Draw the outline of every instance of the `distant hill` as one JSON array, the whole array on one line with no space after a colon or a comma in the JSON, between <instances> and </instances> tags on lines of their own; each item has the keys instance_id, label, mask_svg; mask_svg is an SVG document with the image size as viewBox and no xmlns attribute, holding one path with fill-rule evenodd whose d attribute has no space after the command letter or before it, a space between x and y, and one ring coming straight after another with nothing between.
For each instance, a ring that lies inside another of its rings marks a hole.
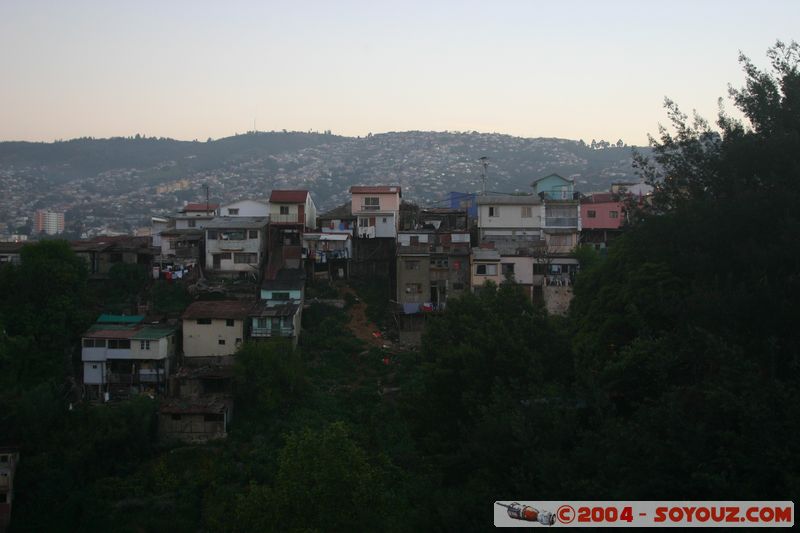
<instances>
[{"instance_id":1,"label":"distant hill","mask_svg":"<svg viewBox=\"0 0 800 533\"><path fill-rule=\"evenodd\" d=\"M482 188L480 157L489 157L486 190L504 192L529 191L532 180L554 172L576 180L576 189L583 192L607 190L613 181L639 180L632 167L632 149L603 142L598 150L580 141L554 138L525 138L493 133L408 131L353 137L307 132L254 132L202 142L140 137L101 139L84 138L52 143L0 142L0 189L6 192L0 199L0 222L16 227L37 208L53 208L67 212L68 225L99 231L128 231L146 224L152 214L169 214L184 202L204 199L203 185L208 185L212 199L223 203L246 198L264 198L274 188L305 188L310 189L321 212L349 200L348 189L352 184L400 184L405 198L426 205L444 205L448 191L477 192Z\"/></svg>"}]
</instances>

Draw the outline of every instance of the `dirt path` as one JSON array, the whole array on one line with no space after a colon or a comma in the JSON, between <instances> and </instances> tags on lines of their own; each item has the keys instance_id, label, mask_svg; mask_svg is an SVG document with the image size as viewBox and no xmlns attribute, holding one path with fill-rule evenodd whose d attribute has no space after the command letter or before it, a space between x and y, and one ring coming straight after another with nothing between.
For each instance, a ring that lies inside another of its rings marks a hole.
<instances>
[{"instance_id":1,"label":"dirt path","mask_svg":"<svg viewBox=\"0 0 800 533\"><path fill-rule=\"evenodd\" d=\"M368 319L365 313L366 308L366 304L360 300L351 306L348 311L350 318L348 326L357 338L365 342L369 347L381 347L383 344L383 339L374 337L372 332L380 331L378 327ZM340 292L342 297L348 293L357 298L356 292L350 286L340 287Z\"/></svg>"}]
</instances>

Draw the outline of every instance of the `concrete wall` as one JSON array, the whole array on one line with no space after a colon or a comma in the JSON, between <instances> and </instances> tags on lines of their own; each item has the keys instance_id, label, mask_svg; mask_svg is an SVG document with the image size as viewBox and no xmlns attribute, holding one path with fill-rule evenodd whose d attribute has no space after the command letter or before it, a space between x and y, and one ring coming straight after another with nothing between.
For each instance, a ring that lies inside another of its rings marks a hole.
<instances>
[{"instance_id":1,"label":"concrete wall","mask_svg":"<svg viewBox=\"0 0 800 533\"><path fill-rule=\"evenodd\" d=\"M270 208L268 204L250 200L244 200L221 207L221 216L237 216L260 217L265 217L269 215ZM238 209L238 213L234 214L231 214L230 210L234 210Z\"/></svg>"},{"instance_id":2,"label":"concrete wall","mask_svg":"<svg viewBox=\"0 0 800 533\"><path fill-rule=\"evenodd\" d=\"M471 265L471 279L470 284L473 289L478 288L484 285L486 281L492 281L497 284L503 281L500 263L496 261L473 261ZM483 275L477 273L479 265L494 265L497 273L493 275L491 274Z\"/></svg>"},{"instance_id":3,"label":"concrete wall","mask_svg":"<svg viewBox=\"0 0 800 533\"><path fill-rule=\"evenodd\" d=\"M581 229L619 229L623 220L622 204L619 202L609 202L607 203L589 203L580 205ZM595 211L595 217L589 218L589 211ZM616 219L611 217L612 210L617 213Z\"/></svg>"},{"instance_id":4,"label":"concrete wall","mask_svg":"<svg viewBox=\"0 0 800 533\"><path fill-rule=\"evenodd\" d=\"M352 193L351 213L355 215L359 215L372 214L376 212L398 212L400 207L400 195L396 193L391 194L389 193ZM379 198L379 209L362 209L365 197L375 197Z\"/></svg>"},{"instance_id":5,"label":"concrete wall","mask_svg":"<svg viewBox=\"0 0 800 533\"><path fill-rule=\"evenodd\" d=\"M533 266L534 258L532 257L520 256L501 256L501 263L510 263L514 265L514 278L516 282L525 285L529 285L533 284ZM505 279L502 273L502 266L501 269L501 279Z\"/></svg>"},{"instance_id":6,"label":"concrete wall","mask_svg":"<svg viewBox=\"0 0 800 533\"><path fill-rule=\"evenodd\" d=\"M482 205L478 206L478 210L479 226L483 232L484 230L513 228L521 230L538 230L535 232L517 231L518 235L537 233L542 224L542 204L522 206L524 205L509 205L495 204L493 205ZM531 207L531 217L523 217L523 207ZM489 207L494 207L498 215L489 217Z\"/></svg>"},{"instance_id":7,"label":"concrete wall","mask_svg":"<svg viewBox=\"0 0 800 533\"><path fill-rule=\"evenodd\" d=\"M175 439L187 442L202 442L213 439L226 437L226 426L225 421L206 421L204 414L179 414L173 415L169 413L159 413L159 433L162 438L167 439Z\"/></svg>"},{"instance_id":8,"label":"concrete wall","mask_svg":"<svg viewBox=\"0 0 800 533\"><path fill-rule=\"evenodd\" d=\"M429 264L430 260L429 256L412 256L406 255L397 257L397 301L400 303L422 303L430 301L430 275ZM415 284L419 286L419 290L415 290L413 286L408 286Z\"/></svg>"},{"instance_id":9,"label":"concrete wall","mask_svg":"<svg viewBox=\"0 0 800 533\"><path fill-rule=\"evenodd\" d=\"M238 346L237 339L240 343L244 341L244 320L240 319L233 320L233 326L226 326L226 319L212 319L210 324L197 324L197 320L183 320L183 348L184 356L188 358L195 357L221 356L234 354ZM219 343L224 340L224 344Z\"/></svg>"}]
</instances>

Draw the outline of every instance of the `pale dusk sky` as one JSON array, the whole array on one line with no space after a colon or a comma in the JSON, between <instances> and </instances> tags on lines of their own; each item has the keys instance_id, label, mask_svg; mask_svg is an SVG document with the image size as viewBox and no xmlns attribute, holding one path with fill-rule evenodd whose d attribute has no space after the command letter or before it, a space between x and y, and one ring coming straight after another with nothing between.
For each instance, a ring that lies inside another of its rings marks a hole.
<instances>
[{"instance_id":1,"label":"pale dusk sky","mask_svg":"<svg viewBox=\"0 0 800 533\"><path fill-rule=\"evenodd\" d=\"M640 144L666 120L662 105L665 95L677 101L686 112L695 109L712 120L717 112L717 97L726 96L729 83L739 87L744 79L737 58L739 49L760 65L766 65L765 50L777 40L800 40L800 1L676 1L672 2L584 1L346 1L140 1L136 2L0 0L0 140L48 141L84 136L102 137L139 134L189 139L219 138L252 129L255 118L258 130L326 130L345 135L412 130L474 130L532 137L594 138Z\"/></svg>"}]
</instances>

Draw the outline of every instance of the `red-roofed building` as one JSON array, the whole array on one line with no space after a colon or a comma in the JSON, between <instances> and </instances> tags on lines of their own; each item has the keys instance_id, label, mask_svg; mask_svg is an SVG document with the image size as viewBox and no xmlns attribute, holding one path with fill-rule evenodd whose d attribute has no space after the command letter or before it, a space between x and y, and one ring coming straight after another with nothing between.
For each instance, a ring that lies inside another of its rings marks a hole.
<instances>
[{"instance_id":1,"label":"red-roofed building","mask_svg":"<svg viewBox=\"0 0 800 533\"><path fill-rule=\"evenodd\" d=\"M270 223L274 225L302 225L304 229L313 230L316 224L316 207L308 190L272 190L269 201L270 215Z\"/></svg>"},{"instance_id":2,"label":"red-roofed building","mask_svg":"<svg viewBox=\"0 0 800 533\"><path fill-rule=\"evenodd\" d=\"M357 217L357 236L368 238L390 238L395 239L397 235L400 206L400 202L402 194L400 186L394 185L390 186L354 186L350 188L351 198L351 211L353 216Z\"/></svg>"},{"instance_id":3,"label":"red-roofed building","mask_svg":"<svg viewBox=\"0 0 800 533\"><path fill-rule=\"evenodd\" d=\"M179 213L198 216L214 216L218 215L219 203L188 203L179 210Z\"/></svg>"}]
</instances>

